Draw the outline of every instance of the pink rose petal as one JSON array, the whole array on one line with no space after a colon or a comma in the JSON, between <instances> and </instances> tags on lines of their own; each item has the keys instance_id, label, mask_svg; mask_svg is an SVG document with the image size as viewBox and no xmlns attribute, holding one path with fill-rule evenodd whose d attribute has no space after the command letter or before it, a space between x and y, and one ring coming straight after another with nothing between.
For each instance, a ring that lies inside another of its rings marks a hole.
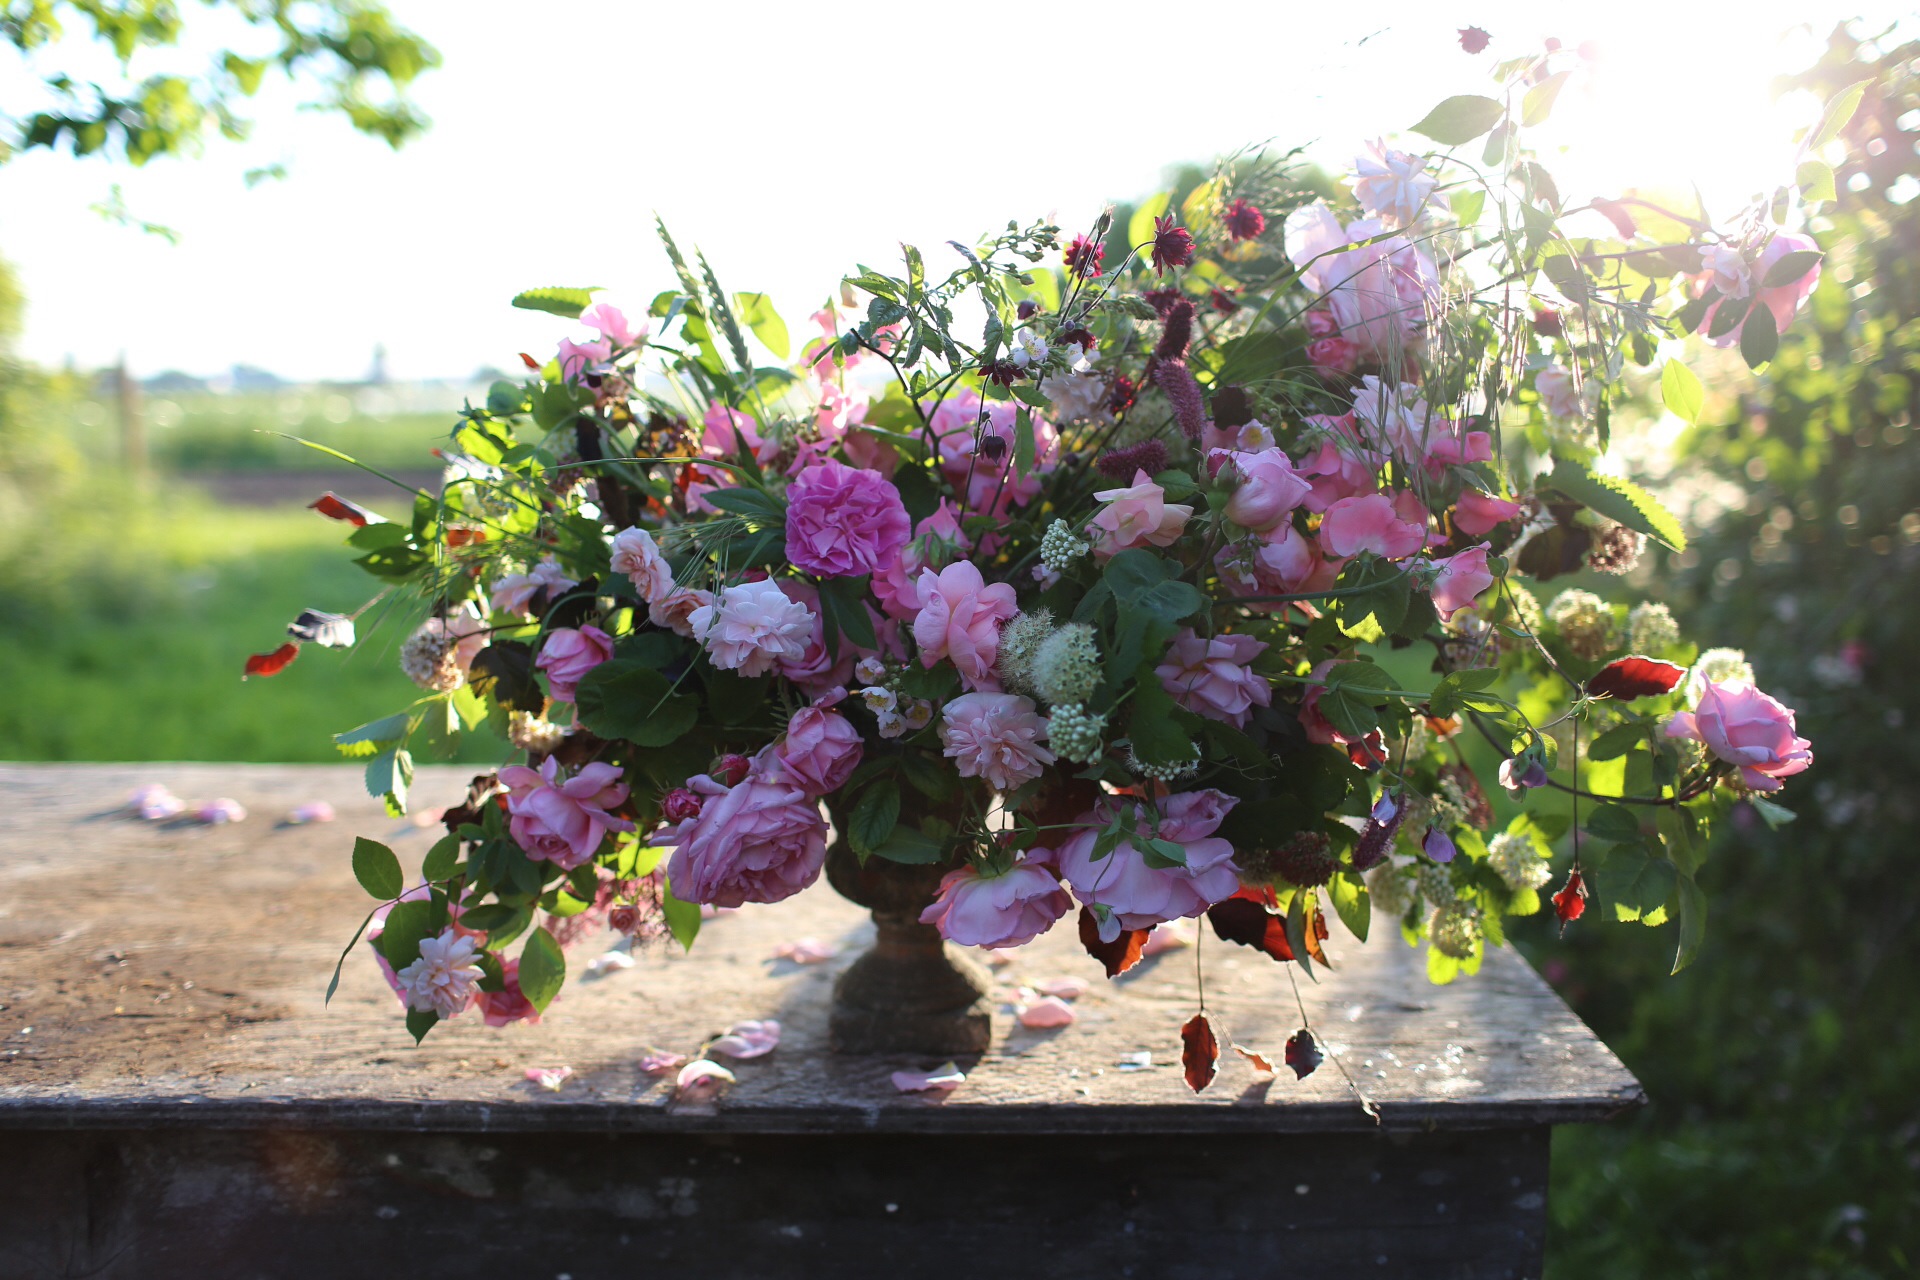
<instances>
[{"instance_id":1,"label":"pink rose petal","mask_svg":"<svg viewBox=\"0 0 1920 1280\"><path fill-rule=\"evenodd\" d=\"M1068 976L1048 979L1036 984L1035 988L1039 994L1058 997L1070 1001L1076 999L1086 991L1088 984L1080 977Z\"/></svg>"},{"instance_id":2,"label":"pink rose petal","mask_svg":"<svg viewBox=\"0 0 1920 1280\"><path fill-rule=\"evenodd\" d=\"M636 962L631 954L625 951L613 950L596 957L589 961L586 967L587 973L595 975L612 971L622 971L632 968Z\"/></svg>"},{"instance_id":3,"label":"pink rose petal","mask_svg":"<svg viewBox=\"0 0 1920 1280\"><path fill-rule=\"evenodd\" d=\"M710 1060L696 1059L682 1067L676 1079L676 1098L681 1101L698 1103L713 1100L725 1086L736 1082L736 1078L730 1070Z\"/></svg>"},{"instance_id":4,"label":"pink rose petal","mask_svg":"<svg viewBox=\"0 0 1920 1280\"><path fill-rule=\"evenodd\" d=\"M149 784L138 789L129 797L128 806L144 820L158 821L178 815L186 805L163 784Z\"/></svg>"},{"instance_id":5,"label":"pink rose petal","mask_svg":"<svg viewBox=\"0 0 1920 1280\"><path fill-rule=\"evenodd\" d=\"M1147 958L1171 950L1193 946L1191 927L1184 921L1162 922L1154 928L1143 945L1142 954Z\"/></svg>"},{"instance_id":6,"label":"pink rose petal","mask_svg":"<svg viewBox=\"0 0 1920 1280\"><path fill-rule=\"evenodd\" d=\"M211 825L222 825L243 820L247 817L246 810L238 802L228 798L219 798L202 804L194 811L194 817L201 822Z\"/></svg>"},{"instance_id":7,"label":"pink rose petal","mask_svg":"<svg viewBox=\"0 0 1920 1280\"><path fill-rule=\"evenodd\" d=\"M964 1082L965 1074L951 1061L929 1072L904 1070L892 1073L891 1078L894 1087L902 1092L948 1091Z\"/></svg>"},{"instance_id":8,"label":"pink rose petal","mask_svg":"<svg viewBox=\"0 0 1920 1280\"><path fill-rule=\"evenodd\" d=\"M1017 1020L1025 1027L1039 1029L1057 1028L1072 1025L1077 1016L1073 1008L1058 996L1042 996L1030 1001L1024 1001L1017 1007Z\"/></svg>"},{"instance_id":9,"label":"pink rose petal","mask_svg":"<svg viewBox=\"0 0 1920 1280\"><path fill-rule=\"evenodd\" d=\"M284 821L291 825L332 822L336 817L335 810L327 801L314 801L299 806L289 812Z\"/></svg>"},{"instance_id":10,"label":"pink rose petal","mask_svg":"<svg viewBox=\"0 0 1920 1280\"><path fill-rule=\"evenodd\" d=\"M763 1056L778 1046L781 1038L781 1026L778 1020L747 1021L736 1024L710 1045L710 1051L723 1054L738 1059L748 1059Z\"/></svg>"},{"instance_id":11,"label":"pink rose petal","mask_svg":"<svg viewBox=\"0 0 1920 1280\"><path fill-rule=\"evenodd\" d=\"M570 1067L562 1065L550 1068L527 1068L524 1073L526 1079L538 1085L543 1089L556 1092L560 1090L563 1084L573 1073Z\"/></svg>"},{"instance_id":12,"label":"pink rose petal","mask_svg":"<svg viewBox=\"0 0 1920 1280\"><path fill-rule=\"evenodd\" d=\"M774 953L776 959L784 959L800 965L823 963L834 958L838 953L835 948L811 936L791 942L780 943Z\"/></svg>"},{"instance_id":13,"label":"pink rose petal","mask_svg":"<svg viewBox=\"0 0 1920 1280\"><path fill-rule=\"evenodd\" d=\"M685 1055L657 1050L651 1050L639 1059L639 1069L646 1074L659 1076L675 1072L689 1061Z\"/></svg>"}]
</instances>

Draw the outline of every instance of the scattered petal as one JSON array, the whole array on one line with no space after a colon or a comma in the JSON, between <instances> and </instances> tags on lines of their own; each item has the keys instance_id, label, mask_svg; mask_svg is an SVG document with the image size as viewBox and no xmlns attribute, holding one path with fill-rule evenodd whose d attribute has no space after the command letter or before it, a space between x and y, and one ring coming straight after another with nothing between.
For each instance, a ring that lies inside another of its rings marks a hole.
<instances>
[{"instance_id":1,"label":"scattered petal","mask_svg":"<svg viewBox=\"0 0 1920 1280\"><path fill-rule=\"evenodd\" d=\"M286 815L285 822L290 825L301 825L330 822L336 820L336 812L327 801L313 801L294 808Z\"/></svg>"},{"instance_id":2,"label":"scattered petal","mask_svg":"<svg viewBox=\"0 0 1920 1280\"><path fill-rule=\"evenodd\" d=\"M244 663L243 680L255 675L270 677L285 669L297 656L300 647L298 643L289 641L269 653L250 655Z\"/></svg>"},{"instance_id":3,"label":"scattered petal","mask_svg":"<svg viewBox=\"0 0 1920 1280\"><path fill-rule=\"evenodd\" d=\"M228 798L220 798L201 804L194 812L194 816L198 821L211 825L221 825L244 820L247 815L246 810L238 802Z\"/></svg>"},{"instance_id":4,"label":"scattered petal","mask_svg":"<svg viewBox=\"0 0 1920 1280\"><path fill-rule=\"evenodd\" d=\"M710 1060L698 1059L686 1063L680 1070L676 1078L676 1098L681 1101L696 1103L710 1101L720 1093L725 1086L736 1082L736 1078L730 1070Z\"/></svg>"},{"instance_id":5,"label":"scattered petal","mask_svg":"<svg viewBox=\"0 0 1920 1280\"><path fill-rule=\"evenodd\" d=\"M440 825L446 811L445 807L416 810L411 816L412 825L418 828L427 829Z\"/></svg>"},{"instance_id":6,"label":"scattered petal","mask_svg":"<svg viewBox=\"0 0 1920 1280\"><path fill-rule=\"evenodd\" d=\"M1199 1093L1209 1086L1216 1076L1219 1053L1218 1041L1205 1014L1197 1013L1181 1028L1183 1070L1186 1081L1193 1092Z\"/></svg>"},{"instance_id":7,"label":"scattered petal","mask_svg":"<svg viewBox=\"0 0 1920 1280\"><path fill-rule=\"evenodd\" d=\"M1289 1038L1285 1046L1284 1063L1295 1072L1297 1080L1311 1074L1320 1065L1324 1057L1310 1029L1302 1028Z\"/></svg>"},{"instance_id":8,"label":"scattered petal","mask_svg":"<svg viewBox=\"0 0 1920 1280\"><path fill-rule=\"evenodd\" d=\"M1065 1000L1074 1000L1086 992L1088 984L1082 979L1073 975L1048 979L1036 984L1035 989L1039 994L1058 997Z\"/></svg>"},{"instance_id":9,"label":"scattered petal","mask_svg":"<svg viewBox=\"0 0 1920 1280\"><path fill-rule=\"evenodd\" d=\"M649 1050L639 1061L639 1069L646 1074L659 1076L674 1072L688 1062L686 1055L657 1050Z\"/></svg>"},{"instance_id":10,"label":"scattered petal","mask_svg":"<svg viewBox=\"0 0 1920 1280\"><path fill-rule=\"evenodd\" d=\"M526 1079L538 1085L545 1090L557 1092L561 1089L562 1085L573 1073L570 1067L563 1065L551 1068L527 1068L524 1073Z\"/></svg>"},{"instance_id":11,"label":"scattered petal","mask_svg":"<svg viewBox=\"0 0 1920 1280\"><path fill-rule=\"evenodd\" d=\"M157 821L176 816L184 810L185 804L166 787L161 784L150 784L137 790L129 797L128 806L141 818L150 821Z\"/></svg>"},{"instance_id":12,"label":"scattered petal","mask_svg":"<svg viewBox=\"0 0 1920 1280\"><path fill-rule=\"evenodd\" d=\"M1034 1029L1058 1028L1070 1025L1077 1019L1073 1008L1058 996L1040 996L1029 1001L1022 1001L1017 1008L1017 1018L1022 1026Z\"/></svg>"},{"instance_id":13,"label":"scattered petal","mask_svg":"<svg viewBox=\"0 0 1920 1280\"><path fill-rule=\"evenodd\" d=\"M1143 957L1149 958L1171 950L1193 946L1192 926L1185 920L1162 922L1150 932L1144 943L1142 951Z\"/></svg>"},{"instance_id":14,"label":"scattered petal","mask_svg":"<svg viewBox=\"0 0 1920 1280\"><path fill-rule=\"evenodd\" d=\"M1151 1051L1144 1050L1122 1055L1117 1064L1118 1069L1125 1071L1150 1069L1154 1066Z\"/></svg>"},{"instance_id":15,"label":"scattered petal","mask_svg":"<svg viewBox=\"0 0 1920 1280\"><path fill-rule=\"evenodd\" d=\"M1243 1058L1250 1063L1256 1071L1268 1074L1276 1074L1276 1068L1264 1054L1236 1043L1229 1046Z\"/></svg>"},{"instance_id":16,"label":"scattered petal","mask_svg":"<svg viewBox=\"0 0 1920 1280\"><path fill-rule=\"evenodd\" d=\"M710 1044L710 1050L738 1059L748 1059L763 1056L777 1047L781 1038L781 1026L778 1020L739 1022Z\"/></svg>"},{"instance_id":17,"label":"scattered petal","mask_svg":"<svg viewBox=\"0 0 1920 1280\"><path fill-rule=\"evenodd\" d=\"M1017 947L988 949L982 958L988 966L994 969L1003 968L1014 963L1018 960L1021 948Z\"/></svg>"},{"instance_id":18,"label":"scattered petal","mask_svg":"<svg viewBox=\"0 0 1920 1280\"><path fill-rule=\"evenodd\" d=\"M893 1072L890 1079L897 1091L905 1092L948 1091L965 1082L965 1074L952 1062L948 1062L928 1072L905 1070Z\"/></svg>"},{"instance_id":19,"label":"scattered petal","mask_svg":"<svg viewBox=\"0 0 1920 1280\"><path fill-rule=\"evenodd\" d=\"M585 968L588 975L596 975L612 971L623 971L632 968L636 962L634 958L629 952L621 950L611 950L590 960Z\"/></svg>"},{"instance_id":20,"label":"scattered petal","mask_svg":"<svg viewBox=\"0 0 1920 1280\"><path fill-rule=\"evenodd\" d=\"M823 963L834 958L838 953L834 947L812 936L794 941L781 943L775 949L774 958L788 960L799 965L807 965Z\"/></svg>"},{"instance_id":21,"label":"scattered petal","mask_svg":"<svg viewBox=\"0 0 1920 1280\"><path fill-rule=\"evenodd\" d=\"M329 518L350 523L357 527L364 527L371 523L386 523L384 518L350 501L338 497L335 493L329 491L308 505L312 509Z\"/></svg>"},{"instance_id":22,"label":"scattered petal","mask_svg":"<svg viewBox=\"0 0 1920 1280\"><path fill-rule=\"evenodd\" d=\"M1596 696L1607 696L1619 701L1628 701L1642 697L1664 694L1672 691L1687 674L1687 669L1666 661L1640 656L1630 656L1611 662L1586 682L1587 693Z\"/></svg>"}]
</instances>

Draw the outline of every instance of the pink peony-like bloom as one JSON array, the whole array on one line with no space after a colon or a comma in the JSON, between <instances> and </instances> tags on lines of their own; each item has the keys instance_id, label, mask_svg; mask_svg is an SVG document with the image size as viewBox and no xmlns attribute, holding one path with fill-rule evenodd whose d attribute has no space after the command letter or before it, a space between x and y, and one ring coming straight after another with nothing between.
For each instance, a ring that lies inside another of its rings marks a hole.
<instances>
[{"instance_id":1,"label":"pink peony-like bloom","mask_svg":"<svg viewBox=\"0 0 1920 1280\"><path fill-rule=\"evenodd\" d=\"M1105 505L1089 522L1087 528L1094 531L1094 553L1107 559L1121 550L1143 545L1169 546L1179 538L1194 511L1191 505L1166 503L1164 490L1143 471L1136 471L1133 486L1099 491L1093 496Z\"/></svg>"},{"instance_id":2,"label":"pink peony-like bloom","mask_svg":"<svg viewBox=\"0 0 1920 1280\"><path fill-rule=\"evenodd\" d=\"M509 834L532 861L549 861L567 871L586 863L598 851L608 833L634 830L633 823L608 811L626 800L629 793L618 767L602 762L587 763L570 777L562 775L556 758L548 755L537 770L521 764L500 769L499 782L508 788Z\"/></svg>"},{"instance_id":3,"label":"pink peony-like bloom","mask_svg":"<svg viewBox=\"0 0 1920 1280\"><path fill-rule=\"evenodd\" d=\"M875 573L894 559L907 542L913 524L893 484L876 472L849 467L830 459L800 473L789 488L785 528L787 557L800 569L818 577L841 577Z\"/></svg>"},{"instance_id":4,"label":"pink peony-like bloom","mask_svg":"<svg viewBox=\"0 0 1920 1280\"><path fill-rule=\"evenodd\" d=\"M945 756L955 760L960 777L985 779L996 791L1007 792L1042 775L1044 766L1054 761L1054 754L1038 743L1046 734L1046 719L1036 713L1035 704L1026 697L994 692L970 692L946 703L940 732Z\"/></svg>"},{"instance_id":5,"label":"pink peony-like bloom","mask_svg":"<svg viewBox=\"0 0 1920 1280\"><path fill-rule=\"evenodd\" d=\"M1225 508L1227 518L1248 529L1264 532L1287 520L1312 492L1311 483L1297 473L1286 454L1276 448L1252 452L1216 450L1214 458L1223 453L1240 480Z\"/></svg>"},{"instance_id":6,"label":"pink peony-like bloom","mask_svg":"<svg viewBox=\"0 0 1920 1280\"><path fill-rule=\"evenodd\" d=\"M727 587L711 603L698 607L688 615L688 625L707 650L713 665L751 677L767 674L778 660L802 658L817 621L808 607L789 598L775 582L764 580Z\"/></svg>"},{"instance_id":7,"label":"pink peony-like bloom","mask_svg":"<svg viewBox=\"0 0 1920 1280\"><path fill-rule=\"evenodd\" d=\"M449 928L437 936L420 940L420 956L395 974L396 985L403 992L408 1008L420 1012L434 1012L442 1018L452 1018L468 1008L477 993L482 971L474 962L477 946L473 937Z\"/></svg>"},{"instance_id":8,"label":"pink peony-like bloom","mask_svg":"<svg viewBox=\"0 0 1920 1280\"><path fill-rule=\"evenodd\" d=\"M608 303L601 302L590 306L578 317L581 323L598 331L604 340L616 349L631 347L649 335L649 321L643 318L637 325L630 321L622 310Z\"/></svg>"},{"instance_id":9,"label":"pink peony-like bloom","mask_svg":"<svg viewBox=\"0 0 1920 1280\"><path fill-rule=\"evenodd\" d=\"M627 576L643 600L650 606L663 600L674 591L674 576L671 568L660 551L651 533L635 526L616 533L611 546L611 568L613 572Z\"/></svg>"},{"instance_id":10,"label":"pink peony-like bloom","mask_svg":"<svg viewBox=\"0 0 1920 1280\"><path fill-rule=\"evenodd\" d=\"M864 748L860 733L845 716L827 706L817 704L801 708L790 718L784 738L772 747L772 757L781 770L811 796L820 796L836 791L845 784L862 759Z\"/></svg>"},{"instance_id":11,"label":"pink peony-like bloom","mask_svg":"<svg viewBox=\"0 0 1920 1280\"><path fill-rule=\"evenodd\" d=\"M1079 819L1080 830L1063 844L1053 860L1081 903L1109 908L1099 926L1102 939L1111 942L1123 930L1145 929L1170 920L1196 916L1240 890L1239 877L1229 842L1212 834L1239 800L1220 791L1210 789L1171 794L1158 801L1158 828L1153 827L1147 807L1128 797L1110 798ZM1097 860L1092 856L1098 835L1119 804L1136 804L1142 832L1183 846L1186 865L1150 866L1131 840L1121 840L1108 855Z\"/></svg>"},{"instance_id":12,"label":"pink peony-like bloom","mask_svg":"<svg viewBox=\"0 0 1920 1280\"><path fill-rule=\"evenodd\" d=\"M920 521L911 540L871 580L870 589L888 617L909 623L919 611L918 576L923 568L942 569L956 558L967 554L971 548L954 509L942 498L934 513Z\"/></svg>"},{"instance_id":13,"label":"pink peony-like bloom","mask_svg":"<svg viewBox=\"0 0 1920 1280\"><path fill-rule=\"evenodd\" d=\"M817 879L825 863L827 826L816 801L790 781L755 772L729 789L705 774L689 779L688 786L705 799L699 815L657 833L650 843L675 847L666 869L671 890L679 900L735 908L747 902L777 902L802 891Z\"/></svg>"},{"instance_id":14,"label":"pink peony-like bloom","mask_svg":"<svg viewBox=\"0 0 1920 1280\"><path fill-rule=\"evenodd\" d=\"M1463 490L1456 504L1453 515L1453 526L1469 536L1482 536L1498 526L1517 517L1525 509L1519 502L1498 498L1470 488Z\"/></svg>"},{"instance_id":15,"label":"pink peony-like bloom","mask_svg":"<svg viewBox=\"0 0 1920 1280\"><path fill-rule=\"evenodd\" d=\"M1434 563L1437 572L1432 583L1431 594L1436 613L1443 622L1448 620L1460 609L1470 607L1478 596L1492 585L1495 579L1486 564L1490 544L1482 543Z\"/></svg>"},{"instance_id":16,"label":"pink peony-like bloom","mask_svg":"<svg viewBox=\"0 0 1920 1280\"><path fill-rule=\"evenodd\" d=\"M1020 946L1047 930L1071 909L1072 901L1049 866L1032 861L1022 861L1001 875L985 876L971 863L948 872L942 879L937 898L920 914L921 923L934 925L945 939L961 945L997 948Z\"/></svg>"},{"instance_id":17,"label":"pink peony-like bloom","mask_svg":"<svg viewBox=\"0 0 1920 1280\"><path fill-rule=\"evenodd\" d=\"M1325 297L1341 333L1365 354L1386 357L1417 341L1424 329L1428 304L1438 293L1438 275L1431 257L1402 234L1379 238L1388 230L1379 219L1361 219L1343 226L1323 202L1290 213L1284 224L1286 251L1309 291Z\"/></svg>"},{"instance_id":18,"label":"pink peony-like bloom","mask_svg":"<svg viewBox=\"0 0 1920 1280\"><path fill-rule=\"evenodd\" d=\"M1425 545L1425 526L1405 519L1394 501L1381 494L1345 498L1333 503L1327 510L1319 535L1322 545L1335 555L1346 557L1368 550L1386 559L1398 559L1414 554Z\"/></svg>"},{"instance_id":19,"label":"pink peony-like bloom","mask_svg":"<svg viewBox=\"0 0 1920 1280\"><path fill-rule=\"evenodd\" d=\"M1736 247L1728 244L1713 244L1700 247L1701 271L1709 277L1708 283L1726 298L1735 299L1744 297L1749 293L1751 285L1751 269L1744 256Z\"/></svg>"},{"instance_id":20,"label":"pink peony-like bloom","mask_svg":"<svg viewBox=\"0 0 1920 1280\"><path fill-rule=\"evenodd\" d=\"M503 988L500 992L477 991L474 998L475 1005L481 1012L487 1026L500 1027L522 1021L536 1025L540 1020L540 1011L524 994L518 981L519 957L508 957L503 962Z\"/></svg>"},{"instance_id":21,"label":"pink peony-like bloom","mask_svg":"<svg viewBox=\"0 0 1920 1280\"><path fill-rule=\"evenodd\" d=\"M669 629L682 636L690 638L694 636L691 617L697 610L714 604L712 592L696 588L676 588L657 602L649 602L648 619L656 626Z\"/></svg>"},{"instance_id":22,"label":"pink peony-like bloom","mask_svg":"<svg viewBox=\"0 0 1920 1280\"><path fill-rule=\"evenodd\" d=\"M534 664L549 676L550 696L556 702L573 703L578 682L590 671L613 657L613 639L606 632L589 624L576 629L560 628L549 633Z\"/></svg>"},{"instance_id":23,"label":"pink peony-like bloom","mask_svg":"<svg viewBox=\"0 0 1920 1280\"><path fill-rule=\"evenodd\" d=\"M1710 336L1715 316L1722 306L1736 306L1749 316L1753 307L1764 306L1771 312L1777 330L1783 332L1819 282L1821 263L1816 262L1803 274L1792 281L1770 287L1760 287L1754 300L1750 302L1742 298L1717 300L1705 313L1697 330L1712 345L1727 347L1739 343L1746 319L1718 337ZM1764 281L1772 267L1790 253L1815 250L1819 247L1810 237L1797 233L1780 233L1772 237L1751 268L1751 279Z\"/></svg>"},{"instance_id":24,"label":"pink peony-like bloom","mask_svg":"<svg viewBox=\"0 0 1920 1280\"><path fill-rule=\"evenodd\" d=\"M490 605L497 612L523 614L527 612L534 596L544 590L549 601L578 583L566 575L552 555L543 556L528 574L511 574L501 580L492 589Z\"/></svg>"},{"instance_id":25,"label":"pink peony-like bloom","mask_svg":"<svg viewBox=\"0 0 1920 1280\"><path fill-rule=\"evenodd\" d=\"M1699 740L1717 759L1739 766L1742 782L1752 790L1770 792L1781 789L1783 779L1806 770L1812 763L1811 742L1796 735L1795 712L1743 680L1705 684L1693 711L1676 713L1663 729L1667 737Z\"/></svg>"},{"instance_id":26,"label":"pink peony-like bloom","mask_svg":"<svg viewBox=\"0 0 1920 1280\"><path fill-rule=\"evenodd\" d=\"M778 673L790 680L811 696L819 696L833 688L847 683L862 652L843 636L836 652L828 648L826 641L824 613L820 606L818 589L811 583L797 578L779 580L779 587L788 599L807 608L812 619L812 627L804 648L797 656L783 657L775 663ZM868 613L877 628L882 619L869 607Z\"/></svg>"},{"instance_id":27,"label":"pink peony-like bloom","mask_svg":"<svg viewBox=\"0 0 1920 1280\"><path fill-rule=\"evenodd\" d=\"M1234 634L1199 637L1188 627L1176 637L1155 672L1166 690L1180 706L1197 714L1241 728L1250 720L1253 706L1270 706L1272 690L1267 680L1253 671L1251 664L1268 646L1248 635Z\"/></svg>"},{"instance_id":28,"label":"pink peony-like bloom","mask_svg":"<svg viewBox=\"0 0 1920 1280\"><path fill-rule=\"evenodd\" d=\"M1004 583L986 584L980 571L971 561L961 560L937 572L923 569L918 584L920 609L911 626L923 667L932 668L941 657L953 662L968 689L998 691L999 685L994 669L998 649L1000 625L1019 612L1014 587Z\"/></svg>"}]
</instances>

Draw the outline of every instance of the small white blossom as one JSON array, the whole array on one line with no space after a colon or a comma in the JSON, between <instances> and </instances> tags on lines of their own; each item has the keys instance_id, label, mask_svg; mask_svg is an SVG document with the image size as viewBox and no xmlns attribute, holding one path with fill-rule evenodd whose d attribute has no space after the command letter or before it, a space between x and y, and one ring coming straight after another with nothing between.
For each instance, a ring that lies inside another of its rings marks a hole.
<instances>
[{"instance_id":1,"label":"small white blossom","mask_svg":"<svg viewBox=\"0 0 1920 1280\"><path fill-rule=\"evenodd\" d=\"M854 668L855 677L865 684L872 685L880 683L886 676L886 665L877 657L868 656L861 659Z\"/></svg>"},{"instance_id":2,"label":"small white blossom","mask_svg":"<svg viewBox=\"0 0 1920 1280\"><path fill-rule=\"evenodd\" d=\"M869 710L877 714L893 712L897 705L897 698L892 690L877 685L858 690L858 694Z\"/></svg>"},{"instance_id":3,"label":"small white blossom","mask_svg":"<svg viewBox=\"0 0 1920 1280\"><path fill-rule=\"evenodd\" d=\"M1008 358L1018 368L1024 371L1045 363L1050 349L1046 341L1034 328L1023 328L1015 332Z\"/></svg>"}]
</instances>

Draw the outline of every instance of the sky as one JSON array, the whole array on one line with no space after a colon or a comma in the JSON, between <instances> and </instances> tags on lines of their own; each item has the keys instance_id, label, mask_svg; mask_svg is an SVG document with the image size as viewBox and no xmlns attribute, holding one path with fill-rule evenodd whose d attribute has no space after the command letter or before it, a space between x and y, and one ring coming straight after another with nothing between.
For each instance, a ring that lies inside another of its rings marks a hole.
<instances>
[{"instance_id":1,"label":"sky","mask_svg":"<svg viewBox=\"0 0 1920 1280\"><path fill-rule=\"evenodd\" d=\"M727 289L768 292L795 332L857 262L885 263L909 240L942 266L948 239L971 240L1016 218L1052 215L1069 228L1091 223L1106 201L1150 194L1163 169L1271 138L1339 170L1367 139L1403 131L1447 95L1488 91L1491 62L1539 49L1544 37L1594 42L1593 70L1568 87L1542 140L1565 151L1548 159L1568 195L1694 182L1716 211L1792 174L1791 133L1819 104L1770 101L1769 76L1805 62L1841 15L1893 13L1894 5L1722 4L1617 0L1604 6L1493 2L1323 5L1225 3L950 5L895 3L657 4L649 0L389 0L398 19L439 47L445 64L415 84L432 129L396 153L329 114L301 111L298 89L264 89L247 143L210 142L202 157L130 166L37 150L0 167L0 251L18 270L30 304L22 353L45 364L109 365L124 351L134 373L218 373L239 362L300 379L359 378L379 342L394 378L464 378L482 366L509 367L522 349L546 356L572 325L506 305L518 290L543 285L600 285L637 311L673 278L651 227L656 210L683 243L703 248ZM178 245L93 213L116 183L134 216L175 230ZM1455 30L1476 23L1493 35L1485 55L1464 54ZM288 176L248 189L244 174L277 163ZM22 79L11 75L0 108L20 111Z\"/></svg>"}]
</instances>

